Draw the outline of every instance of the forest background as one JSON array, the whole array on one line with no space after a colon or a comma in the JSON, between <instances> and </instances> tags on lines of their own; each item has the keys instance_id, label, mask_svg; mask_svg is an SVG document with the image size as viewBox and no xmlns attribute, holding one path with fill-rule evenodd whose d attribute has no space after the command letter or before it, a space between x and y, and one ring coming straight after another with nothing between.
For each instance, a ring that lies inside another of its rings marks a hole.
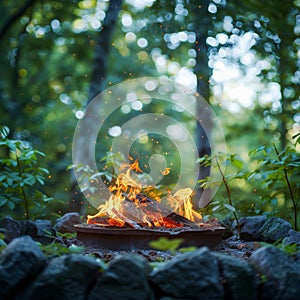
<instances>
[{"instance_id":1,"label":"forest background","mask_svg":"<svg viewBox=\"0 0 300 300\"><path fill-rule=\"evenodd\" d=\"M107 1L87 0L81 1L73 0L53 1L25 0L15 2L4 0L0 4L2 16L0 23L0 91L1 95L0 112L0 123L11 128L8 137L15 140L24 140L45 154L39 161L49 171L40 190L52 198L44 198L47 209L42 212L37 210L35 217L54 218L67 211L82 210L80 202L85 201L78 193L72 173L68 168L72 161L72 140L77 121L83 116L85 107L98 93L125 80L148 76L168 78L198 92L208 101L220 120L226 139L228 153L239 155L229 157L228 179L233 180L231 184L232 204L227 203L228 194L224 184L204 213L208 216L235 212L240 215L254 215L259 214L278 215L288 219L295 218L297 207L291 202L291 194L285 182L285 171L289 175L294 195L299 195L299 146L293 136L298 136L300 125L300 88L300 1L281 1L235 0L191 1L115 0ZM110 148L111 141L117 134L119 125L139 113L142 103L138 100L130 106L125 105L118 115L112 116L107 128L107 139L103 139L97 153L100 159L105 157ZM162 107L159 103L151 107L157 112L165 111L194 131L195 139L201 135L201 128L196 128L189 118L175 109ZM6 206L10 202L2 197L0 202L2 215L11 210L17 214L21 212L17 205ZM153 143L141 143L136 147L145 153L160 152ZM273 158L274 165L257 174L258 159L268 168L267 159ZM208 144L198 143L200 157L209 153ZM287 160L285 167L276 166L286 154ZM172 183L175 172L166 179L165 184ZM169 160L176 164L176 153ZM253 156L249 156L249 151L256 149ZM1 155L5 158L6 150L2 149ZM256 158L262 150L265 154ZM221 209L227 204L228 211Z\"/></svg>"}]
</instances>

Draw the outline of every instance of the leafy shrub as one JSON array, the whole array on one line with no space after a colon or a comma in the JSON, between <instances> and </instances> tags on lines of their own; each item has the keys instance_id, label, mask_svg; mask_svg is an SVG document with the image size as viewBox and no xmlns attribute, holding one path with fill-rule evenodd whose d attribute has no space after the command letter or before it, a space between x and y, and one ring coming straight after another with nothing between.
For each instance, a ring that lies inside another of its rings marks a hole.
<instances>
[{"instance_id":1,"label":"leafy shrub","mask_svg":"<svg viewBox=\"0 0 300 300\"><path fill-rule=\"evenodd\" d=\"M249 152L249 157L252 159L248 167L239 159L236 154L219 154L213 157L205 156L199 159L200 166L211 166L214 159L218 170L221 176L219 181L210 182L207 178L200 180L201 188L212 188L216 184L224 183L210 205L208 212L216 216L226 218L226 210L231 213L238 224L238 218L243 215L259 214L277 216L289 219L294 225L296 231L298 227L298 204L300 183L300 154L294 147L289 147L280 152L275 145L270 146L260 146ZM255 194L255 201L249 202L251 191ZM226 165L226 172L223 172L220 167L221 163ZM239 186L243 186L243 193L239 193ZM288 212L286 216L286 211L292 211L292 214ZM299 143L299 137L295 143ZM253 170L249 170L251 166Z\"/></svg>"},{"instance_id":2,"label":"leafy shrub","mask_svg":"<svg viewBox=\"0 0 300 300\"><path fill-rule=\"evenodd\" d=\"M49 172L46 168L43 168L38 165L38 158L45 155L45 154L35 149L26 141L9 139L8 136L9 132L9 128L5 126L0 126L0 203L1 211L0 216L4 216L8 213L12 214L16 217L22 217L27 219L36 217L40 218L45 217L50 215L48 204L54 201L53 198L49 197L42 192L38 186L44 185L45 179Z\"/></svg>"},{"instance_id":3,"label":"leafy shrub","mask_svg":"<svg viewBox=\"0 0 300 300\"><path fill-rule=\"evenodd\" d=\"M238 158L236 154L221 154L211 157L206 155L199 159L200 166L205 167L212 166L212 161L215 160L216 162L217 169L221 176L220 179L221 182L216 181L209 183L208 178L203 179L199 180L202 188L212 188L214 185L222 183L225 188L226 194L226 200L220 201L213 201L212 204L213 206L212 211L215 212L218 210L226 210L231 213L235 220L237 224L238 232L240 227L239 223L239 219L233 198L232 192L230 186L232 181L243 178L245 174L243 170L243 162ZM226 174L222 169L220 165L221 163L225 164L228 168Z\"/></svg>"},{"instance_id":4,"label":"leafy shrub","mask_svg":"<svg viewBox=\"0 0 300 300\"><path fill-rule=\"evenodd\" d=\"M278 197L282 197L286 200L288 200L287 206L293 210L293 221L295 229L297 230L298 216L298 200L300 188L299 178L300 176L300 153L294 149L289 147L280 152L279 152L275 144L271 147L263 146L259 147L250 152L250 155L255 156L261 155L257 158L258 164L258 168L253 171L248 178L248 180L254 179L259 181L262 188L265 192L262 198L268 200L275 208L278 204Z\"/></svg>"}]
</instances>

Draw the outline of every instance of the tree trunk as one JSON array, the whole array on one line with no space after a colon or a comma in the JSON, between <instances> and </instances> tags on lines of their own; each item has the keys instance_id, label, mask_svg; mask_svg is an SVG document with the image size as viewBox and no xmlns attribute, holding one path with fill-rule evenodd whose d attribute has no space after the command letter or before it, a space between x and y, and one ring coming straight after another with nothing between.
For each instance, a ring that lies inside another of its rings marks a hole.
<instances>
[{"instance_id":1,"label":"tree trunk","mask_svg":"<svg viewBox=\"0 0 300 300\"><path fill-rule=\"evenodd\" d=\"M104 90L105 79L107 72L107 64L113 31L117 20L119 11L121 10L122 4L122 0L111 0L105 18L102 29L99 34L96 44L94 62L89 93L87 105L100 93ZM73 175L72 194L72 200L69 202L70 206L69 208L82 214L86 214L86 207L83 195L79 190L79 189L74 176ZM82 151L76 153L76 157L77 163L83 163L90 161L90 152L89 154L90 147L86 143L85 137L77 139L77 143L81 143L76 147ZM98 133L93 132L97 129L97 124L94 128L90 128L91 132L89 133L93 136Z\"/></svg>"},{"instance_id":2,"label":"tree trunk","mask_svg":"<svg viewBox=\"0 0 300 300\"><path fill-rule=\"evenodd\" d=\"M285 149L287 143L288 121L294 117L290 113L289 105L292 101L297 99L288 99L284 93L284 89L291 87L291 83L289 82L291 75L297 71L297 66L294 64L293 59L289 54L290 50L290 45L292 45L293 41L290 37L282 35L280 37L281 40L278 53L278 61L279 69L278 67L279 75L279 83L281 90L281 98L280 102L281 106L281 111L278 116L278 125L277 129L280 134L280 146L281 150Z\"/></svg>"},{"instance_id":3,"label":"tree trunk","mask_svg":"<svg viewBox=\"0 0 300 300\"><path fill-rule=\"evenodd\" d=\"M104 90L104 85L106 76L109 51L111 46L111 42L112 36L116 21L118 17L118 14L121 9L122 5L122 0L111 0L109 5L101 32L99 34L96 44L95 56L94 61L88 100L88 103L97 95Z\"/></svg>"},{"instance_id":4,"label":"tree trunk","mask_svg":"<svg viewBox=\"0 0 300 300\"><path fill-rule=\"evenodd\" d=\"M196 40L194 48L196 52L196 64L194 68L194 72L197 78L197 91L208 103L210 94L209 87L210 70L208 64L208 49L206 41L211 24L211 19L208 10L209 0L204 1L202 1L202 5L194 5L193 9L194 15L194 28L196 35ZM208 130L204 131L203 127L197 122L196 132L198 152L199 157L211 154L210 144L211 126L208 127ZM211 201L207 190L204 197L200 198L203 192L204 191L199 188L196 193L196 205L199 207L204 207ZM204 119L210 121L209 111L204 110L200 103L198 100L196 109L199 119L206 118ZM209 176L210 168L206 167L207 168L201 168L199 174L199 180Z\"/></svg>"},{"instance_id":5,"label":"tree trunk","mask_svg":"<svg viewBox=\"0 0 300 300\"><path fill-rule=\"evenodd\" d=\"M30 7L34 4L35 0L28 0L28 1L24 3L22 7L8 18L0 30L0 39L4 38L5 34L18 19L23 16L23 15L29 7Z\"/></svg>"},{"instance_id":6,"label":"tree trunk","mask_svg":"<svg viewBox=\"0 0 300 300\"><path fill-rule=\"evenodd\" d=\"M22 49L25 40L28 35L26 31L26 27L30 22L34 9L35 0L28 0L14 13L8 17L4 24L0 29L0 42L5 48L9 42L10 38L15 37L17 44L14 50L14 62L8 67L12 69L12 73L6 72L2 74L3 80L9 82L9 88L8 92L10 96L10 100L6 103L3 103L4 107L5 115L5 119L3 116L4 123L9 126L11 130L10 135L12 136L14 135L14 131L18 126L23 127L24 119L22 118L15 118L16 111L19 112L23 112L26 104L24 101L20 101L19 97L22 93L22 87L19 82L20 78L19 72ZM29 20L24 24L17 24L16 28L14 28L15 23L23 16L25 15L29 16ZM6 34L10 32L10 36ZM20 26L20 32L18 31Z\"/></svg>"}]
</instances>

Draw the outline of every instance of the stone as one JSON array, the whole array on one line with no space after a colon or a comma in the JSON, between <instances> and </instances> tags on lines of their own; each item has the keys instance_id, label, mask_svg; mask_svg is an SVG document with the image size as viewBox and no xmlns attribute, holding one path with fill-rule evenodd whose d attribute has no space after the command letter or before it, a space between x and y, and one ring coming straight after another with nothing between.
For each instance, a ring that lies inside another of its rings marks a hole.
<instances>
[{"instance_id":1,"label":"stone","mask_svg":"<svg viewBox=\"0 0 300 300\"><path fill-rule=\"evenodd\" d=\"M8 216L0 220L0 228L3 228L5 231L5 240L7 243L11 242L14 238L19 237L24 235L28 235L32 237L36 241L43 243L51 243L53 240L53 238L49 237L45 230L53 234L53 237L55 232L53 228L50 220L37 220L33 221L29 220L23 221L19 221L15 220L9 216Z\"/></svg>"},{"instance_id":2,"label":"stone","mask_svg":"<svg viewBox=\"0 0 300 300\"><path fill-rule=\"evenodd\" d=\"M23 221L23 231L25 235L27 235L31 236L34 240L44 244L50 243L52 242L54 238L54 231L52 227L52 224L50 220L37 220L33 221L29 220L27 221ZM48 232L53 235L53 237L50 237L44 230Z\"/></svg>"},{"instance_id":3,"label":"stone","mask_svg":"<svg viewBox=\"0 0 300 300\"><path fill-rule=\"evenodd\" d=\"M272 243L281 240L289 235L289 231L293 228L290 223L280 218L274 217L267 218L266 216L250 216L246 217L243 217L239 219L240 227L240 231L241 239L248 241L263 241ZM234 221L234 227L236 233L237 231L237 225Z\"/></svg>"},{"instance_id":4,"label":"stone","mask_svg":"<svg viewBox=\"0 0 300 300\"><path fill-rule=\"evenodd\" d=\"M256 241L260 240L260 230L262 226L263 226L267 219L267 217L265 216L246 216L248 217L243 217L239 219L240 229L240 238L246 241ZM235 231L237 231L237 225L235 221L234 226Z\"/></svg>"},{"instance_id":5,"label":"stone","mask_svg":"<svg viewBox=\"0 0 300 300\"><path fill-rule=\"evenodd\" d=\"M152 269L145 259L142 256L134 254L126 254L128 255L119 256L111 262L109 267L99 278L95 286L92 290L87 300L95 300L99 299L112 300L118 299L135 300L150 300L155 299L154 295L147 280L148 276Z\"/></svg>"},{"instance_id":6,"label":"stone","mask_svg":"<svg viewBox=\"0 0 300 300\"><path fill-rule=\"evenodd\" d=\"M70 213L67 213L62 216L62 217L57 219L56 222L55 227L54 225L55 230L61 233L72 233L76 232L74 225L83 223L82 222L79 214L80 213L74 212Z\"/></svg>"},{"instance_id":7,"label":"stone","mask_svg":"<svg viewBox=\"0 0 300 300\"><path fill-rule=\"evenodd\" d=\"M36 236L33 237L35 240L43 244L48 244L52 242L55 238L55 230L53 229L52 222L49 220L44 220L38 219L34 221L34 222L36 229Z\"/></svg>"},{"instance_id":8,"label":"stone","mask_svg":"<svg viewBox=\"0 0 300 300\"><path fill-rule=\"evenodd\" d=\"M37 235L43 237L41 236L46 236L49 234L47 233L54 234L53 228L52 226L52 222L49 220L44 220L38 219L34 221L35 225L37 229Z\"/></svg>"},{"instance_id":9,"label":"stone","mask_svg":"<svg viewBox=\"0 0 300 300\"><path fill-rule=\"evenodd\" d=\"M24 235L28 235L32 237L32 238L36 236L37 236L37 229L35 224L34 221L28 220L24 221L20 221L22 222L23 232Z\"/></svg>"},{"instance_id":10,"label":"stone","mask_svg":"<svg viewBox=\"0 0 300 300\"><path fill-rule=\"evenodd\" d=\"M5 230L5 242L9 243L10 242L15 238L20 236L23 235L23 227L20 221L17 221L10 217L11 216L7 216L1 219L0 220L0 228L6 229Z\"/></svg>"},{"instance_id":11,"label":"stone","mask_svg":"<svg viewBox=\"0 0 300 300\"><path fill-rule=\"evenodd\" d=\"M298 300L300 293L300 260L296 258L273 246L263 247L255 251L249 259L250 264L254 267L260 276L259 299L266 300Z\"/></svg>"},{"instance_id":12,"label":"stone","mask_svg":"<svg viewBox=\"0 0 300 300\"><path fill-rule=\"evenodd\" d=\"M292 228L291 224L285 220L275 217L269 217L271 218L267 218L266 222L263 225L259 230L260 240L267 242L274 242L279 241L288 236L289 236L289 233Z\"/></svg>"},{"instance_id":13,"label":"stone","mask_svg":"<svg viewBox=\"0 0 300 300\"><path fill-rule=\"evenodd\" d=\"M76 254L68 254L70 255L65 255L52 259L48 265L39 275L31 285L23 292L17 295L17 299L27 300L68 299L75 299L77 300L86 299L91 287L96 280L98 273L100 273L100 266L95 259L89 257Z\"/></svg>"},{"instance_id":14,"label":"stone","mask_svg":"<svg viewBox=\"0 0 300 300\"><path fill-rule=\"evenodd\" d=\"M257 282L256 273L254 269L245 261L232 256L224 255L217 253L213 253L219 263L219 267L222 279L224 283L225 299L238 300L242 299L245 300L250 300L257 299Z\"/></svg>"},{"instance_id":15,"label":"stone","mask_svg":"<svg viewBox=\"0 0 300 300\"><path fill-rule=\"evenodd\" d=\"M40 249L34 241L28 236L23 236L14 239L0 254L0 299L12 299L16 291L25 283L30 282L46 265L46 259L44 255Z\"/></svg>"},{"instance_id":16,"label":"stone","mask_svg":"<svg viewBox=\"0 0 300 300\"><path fill-rule=\"evenodd\" d=\"M300 232L298 232L292 229L291 231L290 229L289 236L285 237L283 240L283 244L287 245L288 244L298 244L296 245L300 246Z\"/></svg>"},{"instance_id":17,"label":"stone","mask_svg":"<svg viewBox=\"0 0 300 300\"><path fill-rule=\"evenodd\" d=\"M203 247L194 251L178 255L168 262L161 265L150 274L150 279L154 288L161 298L167 296L172 298L193 299L207 299L211 300L224 299L224 292L220 277L217 258L211 253L207 247Z\"/></svg>"}]
</instances>

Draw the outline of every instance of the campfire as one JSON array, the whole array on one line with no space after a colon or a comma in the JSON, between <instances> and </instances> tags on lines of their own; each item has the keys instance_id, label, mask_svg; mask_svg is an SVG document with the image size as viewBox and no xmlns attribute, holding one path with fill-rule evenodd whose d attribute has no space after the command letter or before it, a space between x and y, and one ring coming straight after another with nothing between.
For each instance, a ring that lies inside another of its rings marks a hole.
<instances>
[{"instance_id":1,"label":"campfire","mask_svg":"<svg viewBox=\"0 0 300 300\"><path fill-rule=\"evenodd\" d=\"M137 175L142 173L137 160L129 164L123 164L119 174L109 187L111 194L108 200L98 207L99 212L95 215L87 217L87 225L76 225L78 238L87 244L103 248L123 249L125 244L125 248L143 248L147 247L150 241L161 236L166 236L171 238L178 237L183 237L185 241L191 232L192 234L186 244L200 245L195 240L195 234L199 232L205 233L214 236L219 235L222 229L216 220L210 220L210 222L203 222L201 214L194 210L191 198L193 191L189 188L178 189L174 194L168 194L163 197L158 196L150 186L144 187ZM171 169L164 169L161 174L167 174ZM101 235L99 240L94 234ZM125 235L126 239L119 239ZM200 243L202 246L203 240Z\"/></svg>"},{"instance_id":2,"label":"campfire","mask_svg":"<svg viewBox=\"0 0 300 300\"><path fill-rule=\"evenodd\" d=\"M198 226L202 220L202 216L192 208L191 195L193 191L189 188L179 190L173 195L168 195L163 201L156 195L154 200L142 193L142 184L132 177L132 172L142 173L137 160L131 164L123 166L123 172L118 175L114 185L110 186L111 197L105 203L99 206L99 212L94 216L88 216L87 223L102 226L130 227L134 228L153 227L159 227L172 228L188 226L191 227ZM151 188L148 187L146 190L151 194Z\"/></svg>"}]
</instances>

